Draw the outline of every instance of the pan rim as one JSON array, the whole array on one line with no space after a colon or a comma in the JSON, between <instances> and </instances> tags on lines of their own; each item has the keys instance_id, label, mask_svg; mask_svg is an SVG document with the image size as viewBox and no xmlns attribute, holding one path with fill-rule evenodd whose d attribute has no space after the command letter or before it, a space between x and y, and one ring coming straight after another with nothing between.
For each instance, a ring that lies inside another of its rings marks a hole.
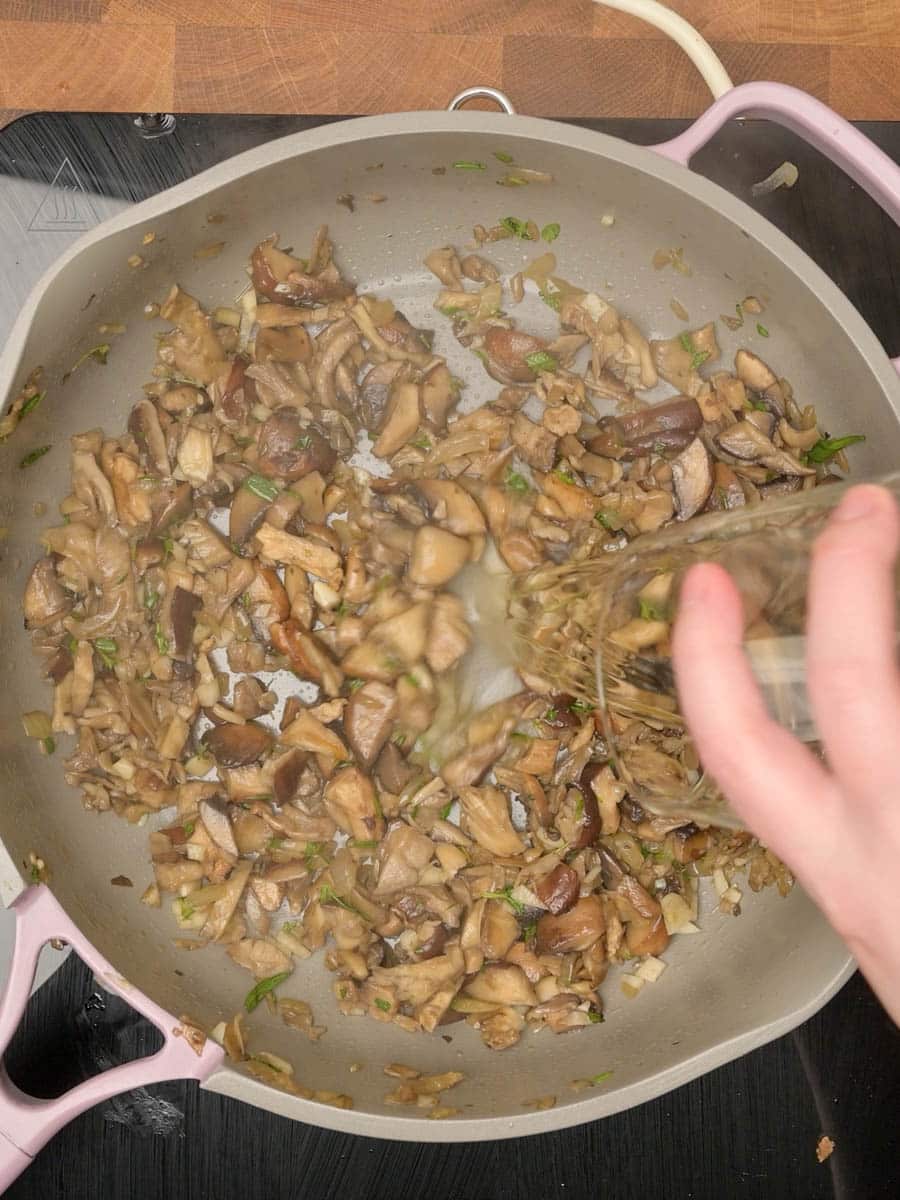
<instances>
[{"instance_id":1,"label":"pan rim","mask_svg":"<svg viewBox=\"0 0 900 1200\"><path fill-rule=\"evenodd\" d=\"M855 344L893 411L900 414L900 382L882 345L851 302L811 258L764 217L722 187L644 148L603 133L544 118L470 111L391 114L350 119L291 134L236 155L163 192L123 211L80 237L38 280L22 307L0 356L0 412L12 398L30 327L41 304L60 273L86 251L107 238L177 210L244 175L336 145L395 137L454 133L501 135L505 141L542 140L600 159L608 159L658 179L719 212L750 237L779 256L786 268L812 290L835 322ZM227 1065L215 1070L202 1087L327 1129L392 1140L446 1142L500 1140L566 1128L620 1112L661 1095L789 1032L818 1011L852 975L856 965L849 952L817 993L775 1021L761 1023L661 1071L604 1095L593 1095L561 1107L539 1112L446 1121L337 1109L282 1094ZM0 845L0 890L8 906L27 885Z\"/></svg>"}]
</instances>

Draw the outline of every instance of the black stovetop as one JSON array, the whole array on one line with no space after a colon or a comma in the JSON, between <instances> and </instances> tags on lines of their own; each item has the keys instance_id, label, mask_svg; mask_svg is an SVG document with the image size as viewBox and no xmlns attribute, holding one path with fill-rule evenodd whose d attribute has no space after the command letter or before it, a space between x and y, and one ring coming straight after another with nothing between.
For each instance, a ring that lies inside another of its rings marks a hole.
<instances>
[{"instance_id":1,"label":"black stovetop","mask_svg":"<svg viewBox=\"0 0 900 1200\"><path fill-rule=\"evenodd\" d=\"M274 1200L287 1195L319 1200L643 1200L653 1197L699 1200L875 1200L900 1196L900 1035L858 974L821 1012L792 1034L636 1109L576 1129L514 1141L460 1145L417 1145L372 1141L289 1122L179 1082L90 1111L62 1131L7 1194L14 1200L119 1200ZM149 141L139 137L130 116L33 115L0 132L0 337L34 279L78 234L101 218L240 151L286 133L323 123L327 118L180 116L173 134ZM788 158L800 168L800 184L753 203L825 268L856 305L892 355L900 354L900 233L848 179L791 135L766 125L747 122L724 131L695 161L694 167L747 200L750 185ZM98 995L89 972L73 955L36 995L6 1060L11 1076L35 1095L54 1095L107 1062L153 1051L154 1031L113 998ZM675 135L683 121L605 121L579 123L647 145ZM864 124L863 130L900 160L900 124ZM823 1165L816 1162L816 1144L825 1133L837 1147Z\"/></svg>"}]
</instances>

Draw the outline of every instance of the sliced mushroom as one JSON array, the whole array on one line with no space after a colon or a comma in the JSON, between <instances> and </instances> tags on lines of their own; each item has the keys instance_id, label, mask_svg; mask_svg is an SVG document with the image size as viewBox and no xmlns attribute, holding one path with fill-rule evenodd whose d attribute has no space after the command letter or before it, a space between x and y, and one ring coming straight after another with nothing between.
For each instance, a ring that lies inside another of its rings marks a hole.
<instances>
[{"instance_id":1,"label":"sliced mushroom","mask_svg":"<svg viewBox=\"0 0 900 1200\"><path fill-rule=\"evenodd\" d=\"M719 434L717 440L720 447L735 458L746 461L759 461L765 466L781 474L800 476L816 474L814 468L805 467L796 459L785 451L777 449L770 440L751 421L745 420L735 424Z\"/></svg>"},{"instance_id":2,"label":"sliced mushroom","mask_svg":"<svg viewBox=\"0 0 900 1200\"><path fill-rule=\"evenodd\" d=\"M159 415L153 403L148 400L142 400L132 409L128 424L129 430L147 456L148 460L160 476L169 476L171 468L165 437L160 426Z\"/></svg>"},{"instance_id":3,"label":"sliced mushroom","mask_svg":"<svg viewBox=\"0 0 900 1200\"><path fill-rule=\"evenodd\" d=\"M467 830L473 839L491 853L505 857L519 856L524 848L522 839L513 826L510 816L508 799L502 791L495 787L460 786L458 792Z\"/></svg>"},{"instance_id":4,"label":"sliced mushroom","mask_svg":"<svg viewBox=\"0 0 900 1200\"><path fill-rule=\"evenodd\" d=\"M336 453L320 432L302 420L296 408L284 407L276 410L264 423L259 431L258 446L259 453L258 466L260 473L270 478L281 478L288 482L296 480L313 471L318 471L327 476L336 463Z\"/></svg>"},{"instance_id":5,"label":"sliced mushroom","mask_svg":"<svg viewBox=\"0 0 900 1200\"><path fill-rule=\"evenodd\" d=\"M181 659L189 659L193 646L193 635L197 612L203 605L201 597L186 590L180 586L176 586L172 595L170 611L176 654Z\"/></svg>"},{"instance_id":6,"label":"sliced mushroom","mask_svg":"<svg viewBox=\"0 0 900 1200\"><path fill-rule=\"evenodd\" d=\"M40 628L53 622L67 612L72 606L73 600L60 583L51 557L45 557L38 560L33 567L26 585L23 602L23 608L26 626L31 629Z\"/></svg>"},{"instance_id":7,"label":"sliced mushroom","mask_svg":"<svg viewBox=\"0 0 900 1200\"><path fill-rule=\"evenodd\" d=\"M473 497L454 481L429 478L416 481L416 488L425 498L431 509L431 516L434 521L454 534L462 536L484 533L486 529L485 519Z\"/></svg>"},{"instance_id":8,"label":"sliced mushroom","mask_svg":"<svg viewBox=\"0 0 900 1200\"><path fill-rule=\"evenodd\" d=\"M513 444L524 461L534 468L541 471L550 471L555 463L558 438L548 429L530 420L525 414L518 412L514 415L510 430L510 434Z\"/></svg>"},{"instance_id":9,"label":"sliced mushroom","mask_svg":"<svg viewBox=\"0 0 900 1200\"><path fill-rule=\"evenodd\" d=\"M376 680L370 680L351 694L343 715L343 726L348 741L357 759L367 768L374 763L390 735L397 710L397 696L394 689Z\"/></svg>"},{"instance_id":10,"label":"sliced mushroom","mask_svg":"<svg viewBox=\"0 0 900 1200\"><path fill-rule=\"evenodd\" d=\"M561 863L533 884L533 891L544 907L553 915L558 915L567 911L577 901L580 883L577 873L565 863Z\"/></svg>"},{"instance_id":11,"label":"sliced mushroom","mask_svg":"<svg viewBox=\"0 0 900 1200\"><path fill-rule=\"evenodd\" d=\"M499 1005L521 1005L530 1006L537 1002L535 991L522 969L514 964L495 963L485 967L465 986L464 993L474 999Z\"/></svg>"},{"instance_id":12,"label":"sliced mushroom","mask_svg":"<svg viewBox=\"0 0 900 1200\"><path fill-rule=\"evenodd\" d=\"M384 424L372 448L372 454L387 459L403 446L416 432L421 421L420 406L420 393L418 384L408 381L396 383L391 389L386 406Z\"/></svg>"},{"instance_id":13,"label":"sliced mushroom","mask_svg":"<svg viewBox=\"0 0 900 1200\"><path fill-rule=\"evenodd\" d=\"M259 328L254 343L254 358L257 363L263 364L269 361L285 363L307 363L312 359L313 350L310 337L304 326L296 325L286 329L268 328Z\"/></svg>"},{"instance_id":14,"label":"sliced mushroom","mask_svg":"<svg viewBox=\"0 0 900 1200\"><path fill-rule=\"evenodd\" d=\"M448 246L431 251L424 260L424 265L448 288L461 290L463 286L461 262L454 248Z\"/></svg>"},{"instance_id":15,"label":"sliced mushroom","mask_svg":"<svg viewBox=\"0 0 900 1200\"><path fill-rule=\"evenodd\" d=\"M434 854L434 844L430 839L405 823L399 822L390 828L378 851L378 880L372 894L377 897L384 897L413 886L418 882L420 873L430 862Z\"/></svg>"},{"instance_id":16,"label":"sliced mushroom","mask_svg":"<svg viewBox=\"0 0 900 1200\"><path fill-rule=\"evenodd\" d=\"M203 743L221 767L231 768L246 766L257 761L270 750L274 741L273 735L264 727L249 722L241 725L228 723L211 728L203 735Z\"/></svg>"},{"instance_id":17,"label":"sliced mushroom","mask_svg":"<svg viewBox=\"0 0 900 1200\"><path fill-rule=\"evenodd\" d=\"M500 326L492 326L485 332L483 347L486 369L493 378L506 385L534 382L538 374L526 360L528 356L547 350L547 342L543 339L515 329L507 329Z\"/></svg>"},{"instance_id":18,"label":"sliced mushroom","mask_svg":"<svg viewBox=\"0 0 900 1200\"><path fill-rule=\"evenodd\" d=\"M379 429L384 421L386 407L391 390L398 373L405 368L402 362L389 360L371 367L367 372L361 383L358 396L358 407L363 427L370 431Z\"/></svg>"},{"instance_id":19,"label":"sliced mushroom","mask_svg":"<svg viewBox=\"0 0 900 1200\"><path fill-rule=\"evenodd\" d=\"M458 573L471 556L471 547L468 541L445 530L427 524L416 530L408 570L410 581L418 586L435 588L443 586Z\"/></svg>"},{"instance_id":20,"label":"sliced mushroom","mask_svg":"<svg viewBox=\"0 0 900 1200\"><path fill-rule=\"evenodd\" d=\"M723 510L727 511L745 506L746 502L746 497L739 481L733 470L726 463L716 462L714 466L714 483L708 506L712 510Z\"/></svg>"},{"instance_id":21,"label":"sliced mushroom","mask_svg":"<svg viewBox=\"0 0 900 1200\"><path fill-rule=\"evenodd\" d=\"M407 764L399 747L393 742L389 741L383 748L378 757L375 767L375 773L382 788L394 795L400 794L410 781L412 777L412 768Z\"/></svg>"},{"instance_id":22,"label":"sliced mushroom","mask_svg":"<svg viewBox=\"0 0 900 1200\"><path fill-rule=\"evenodd\" d=\"M558 915L549 914L538 919L536 931L536 945L540 954L565 954L589 949L603 937L606 927L603 903L597 895L591 895L580 899L567 911Z\"/></svg>"},{"instance_id":23,"label":"sliced mushroom","mask_svg":"<svg viewBox=\"0 0 900 1200\"><path fill-rule=\"evenodd\" d=\"M240 852L236 843L230 820L223 805L210 800L201 800L198 807L200 817L207 832L214 842L228 853L237 857Z\"/></svg>"},{"instance_id":24,"label":"sliced mushroom","mask_svg":"<svg viewBox=\"0 0 900 1200\"><path fill-rule=\"evenodd\" d=\"M340 555L322 543L314 539L295 536L264 522L257 531L255 536L261 556L270 562L290 566L296 566L314 575L336 589L340 589L342 578L342 565Z\"/></svg>"},{"instance_id":25,"label":"sliced mushroom","mask_svg":"<svg viewBox=\"0 0 900 1200\"><path fill-rule=\"evenodd\" d=\"M777 377L763 360L753 353L744 349L738 349L735 358L735 369L738 377L744 385L754 391L762 393L777 384Z\"/></svg>"},{"instance_id":26,"label":"sliced mushroom","mask_svg":"<svg viewBox=\"0 0 900 1200\"><path fill-rule=\"evenodd\" d=\"M184 482L165 487L154 488L151 494L151 506L153 513L151 524L151 533L164 533L172 527L186 520L193 510L193 490L190 483Z\"/></svg>"},{"instance_id":27,"label":"sliced mushroom","mask_svg":"<svg viewBox=\"0 0 900 1200\"><path fill-rule=\"evenodd\" d=\"M709 455L703 441L696 437L692 443L671 461L672 476L675 490L679 520L686 521L702 510L708 499L713 485L712 471Z\"/></svg>"},{"instance_id":28,"label":"sliced mushroom","mask_svg":"<svg viewBox=\"0 0 900 1200\"><path fill-rule=\"evenodd\" d=\"M687 447L697 434L702 424L702 414L695 400L685 395L618 417L605 417L598 423L599 432L587 444L590 451L596 454L625 461L630 461L650 453L665 454L680 451Z\"/></svg>"},{"instance_id":29,"label":"sliced mushroom","mask_svg":"<svg viewBox=\"0 0 900 1200\"><path fill-rule=\"evenodd\" d=\"M362 840L380 840L384 835L384 822L372 783L368 776L358 768L351 765L338 770L327 783L324 793L325 808L337 825L352 837Z\"/></svg>"},{"instance_id":30,"label":"sliced mushroom","mask_svg":"<svg viewBox=\"0 0 900 1200\"><path fill-rule=\"evenodd\" d=\"M519 924L513 911L505 901L487 900L481 925L481 945L487 962L502 960L521 935Z\"/></svg>"},{"instance_id":31,"label":"sliced mushroom","mask_svg":"<svg viewBox=\"0 0 900 1200\"><path fill-rule=\"evenodd\" d=\"M271 238L257 245L251 256L251 275L256 291L270 300L289 305L314 305L345 298L352 294L353 288L342 280L333 268L327 268L315 276L307 274L305 263L277 248L277 238Z\"/></svg>"}]
</instances>

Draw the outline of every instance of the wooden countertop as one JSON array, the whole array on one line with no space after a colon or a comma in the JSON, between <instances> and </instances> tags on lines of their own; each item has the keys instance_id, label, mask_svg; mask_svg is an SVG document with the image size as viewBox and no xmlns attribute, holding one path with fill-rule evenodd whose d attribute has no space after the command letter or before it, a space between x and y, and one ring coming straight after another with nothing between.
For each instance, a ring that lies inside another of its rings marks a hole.
<instances>
[{"instance_id":1,"label":"wooden countertop","mask_svg":"<svg viewBox=\"0 0 900 1200\"><path fill-rule=\"evenodd\" d=\"M457 90L478 83L503 87L522 111L555 116L690 116L709 102L703 82L679 49L646 24L580 0L0 0L0 124L28 110L82 110L305 113L363 113L444 106ZM900 119L900 0L669 0L710 40L736 82L766 78L789 82L817 95L850 119Z\"/></svg>"}]
</instances>

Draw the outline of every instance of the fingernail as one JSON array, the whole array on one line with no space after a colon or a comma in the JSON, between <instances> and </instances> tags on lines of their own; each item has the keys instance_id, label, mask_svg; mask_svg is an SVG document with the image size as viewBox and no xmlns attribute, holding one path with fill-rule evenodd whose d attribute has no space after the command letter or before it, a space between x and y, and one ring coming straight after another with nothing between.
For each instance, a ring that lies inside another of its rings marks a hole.
<instances>
[{"instance_id":1,"label":"fingernail","mask_svg":"<svg viewBox=\"0 0 900 1200\"><path fill-rule=\"evenodd\" d=\"M848 522L857 521L871 517L878 507L878 491L874 488L861 486L852 488L844 497L834 511L833 520L837 522Z\"/></svg>"}]
</instances>

